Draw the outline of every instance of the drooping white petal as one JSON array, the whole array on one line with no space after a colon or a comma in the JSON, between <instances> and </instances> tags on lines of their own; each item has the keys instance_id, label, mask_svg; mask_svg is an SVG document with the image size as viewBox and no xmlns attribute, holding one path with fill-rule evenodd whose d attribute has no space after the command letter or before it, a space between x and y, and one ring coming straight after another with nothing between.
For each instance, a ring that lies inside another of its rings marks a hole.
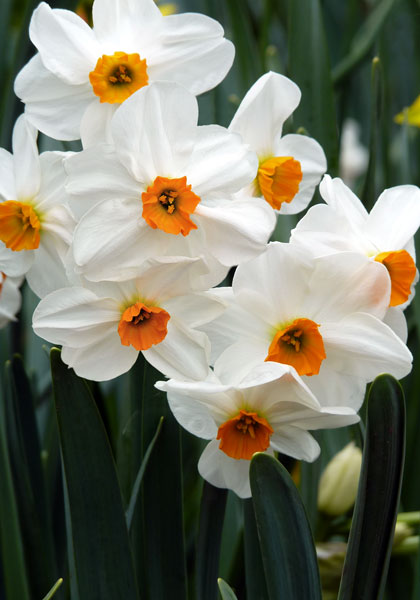
<instances>
[{"instance_id":1,"label":"drooping white petal","mask_svg":"<svg viewBox=\"0 0 420 600\"><path fill-rule=\"evenodd\" d=\"M198 115L198 108L196 98L179 85L167 82L158 82L143 88L126 100L114 115L111 124L112 134L120 161L138 181L150 185L157 176L172 177L181 177L185 175L185 170L193 149Z\"/></svg>"},{"instance_id":2,"label":"drooping white petal","mask_svg":"<svg viewBox=\"0 0 420 600\"><path fill-rule=\"evenodd\" d=\"M258 161L256 154L245 145L239 135L230 133L224 128L217 125L198 126L195 145L186 174L194 192L201 197L210 194L222 194L224 198L228 194L236 192L253 181L257 173Z\"/></svg>"},{"instance_id":3,"label":"drooping white petal","mask_svg":"<svg viewBox=\"0 0 420 600\"><path fill-rule=\"evenodd\" d=\"M12 321L16 320L15 317L21 306L21 295L19 289L20 279L16 280L10 277L2 278L0 273L0 282L1 286L0 295L0 328L2 328Z\"/></svg>"},{"instance_id":4,"label":"drooping white petal","mask_svg":"<svg viewBox=\"0 0 420 600\"><path fill-rule=\"evenodd\" d=\"M329 363L333 368L340 372L362 378L366 381L371 381L380 373L387 372L399 379L408 374L411 370L412 355L400 338L386 325L375 317L366 313L355 313L345 317L338 323L327 323L320 326L320 332L323 338L325 349Z\"/></svg>"},{"instance_id":5,"label":"drooping white petal","mask_svg":"<svg viewBox=\"0 0 420 600\"><path fill-rule=\"evenodd\" d=\"M122 346L117 332L114 327L104 330L102 336L96 340L94 344L79 348L72 348L66 345L62 351L62 361L73 368L78 376L95 381L106 381L114 378L128 371L136 361L138 356L138 351L131 346Z\"/></svg>"},{"instance_id":6,"label":"drooping white petal","mask_svg":"<svg viewBox=\"0 0 420 600\"><path fill-rule=\"evenodd\" d=\"M172 391L166 390L166 387L156 386L160 389L168 392L168 402L171 410L177 420L181 426L194 435L201 438L208 439L212 439L216 437L217 433L217 426L212 416L207 407L198 401L184 394L178 394ZM157 382L163 384L167 382ZM225 398L225 393L221 395Z\"/></svg>"},{"instance_id":7,"label":"drooping white petal","mask_svg":"<svg viewBox=\"0 0 420 600\"><path fill-rule=\"evenodd\" d=\"M221 263L230 266L238 264L251 258L263 251L275 226L275 217L273 212L266 202L255 198L226 202L220 206L209 207L202 204L198 205L195 212L200 219L199 223L205 231L206 239L209 249Z\"/></svg>"},{"instance_id":8,"label":"drooping white petal","mask_svg":"<svg viewBox=\"0 0 420 600\"><path fill-rule=\"evenodd\" d=\"M13 132L13 161L17 198L23 201L33 198L38 192L41 181L41 173L39 155L36 141L38 132L28 121L24 115L21 115L16 122Z\"/></svg>"},{"instance_id":9,"label":"drooping white petal","mask_svg":"<svg viewBox=\"0 0 420 600\"><path fill-rule=\"evenodd\" d=\"M29 31L31 40L39 51L46 68L56 76L73 85L77 85L86 82L89 72L95 67L96 61L100 54L99 48L92 30L83 20L71 11L59 9L52 9L43 1L35 10L32 16Z\"/></svg>"},{"instance_id":10,"label":"drooping white petal","mask_svg":"<svg viewBox=\"0 0 420 600\"><path fill-rule=\"evenodd\" d=\"M14 87L16 95L26 104L25 113L29 121L42 132L54 138L66 141L74 140L80 138L80 122L85 109L91 101L91 84L70 85L53 74L43 64L40 56L38 53L27 63L17 75Z\"/></svg>"},{"instance_id":11,"label":"drooping white petal","mask_svg":"<svg viewBox=\"0 0 420 600\"><path fill-rule=\"evenodd\" d=\"M232 65L235 50L233 44L223 37L223 29L218 22L204 15L193 13L188 13L167 16L162 19L162 27L161 34L166 42L148 53L149 74L155 80L165 80L180 83L194 95L198 95L213 88L223 80Z\"/></svg>"},{"instance_id":12,"label":"drooping white petal","mask_svg":"<svg viewBox=\"0 0 420 600\"><path fill-rule=\"evenodd\" d=\"M316 187L327 168L326 158L323 150L317 141L312 138L306 136L294 134L289 134L277 141L274 148L274 155L278 157L289 156L293 158L300 163L302 172L302 179L299 185L299 191L290 203L283 202L281 206L280 214L295 214L302 211L307 207L313 196Z\"/></svg>"},{"instance_id":13,"label":"drooping white petal","mask_svg":"<svg viewBox=\"0 0 420 600\"><path fill-rule=\"evenodd\" d=\"M0 200L16 200L17 196L14 174L13 155L4 149L0 147Z\"/></svg>"},{"instance_id":14,"label":"drooping white petal","mask_svg":"<svg viewBox=\"0 0 420 600\"><path fill-rule=\"evenodd\" d=\"M310 292L301 305L302 315L311 318L319 323L330 321L337 321L347 314L355 312L367 312L382 319L389 305L390 291L390 279L386 268L379 263L371 260L362 254L350 252L343 252L317 258L314 262L314 266L309 285Z\"/></svg>"},{"instance_id":15,"label":"drooping white petal","mask_svg":"<svg viewBox=\"0 0 420 600\"><path fill-rule=\"evenodd\" d=\"M348 222L349 229L353 229L363 230L365 226L368 214L361 202L353 192L343 183L341 179L337 178L332 179L329 175L325 175L320 184L320 193L325 202L335 210L339 214L344 216Z\"/></svg>"},{"instance_id":16,"label":"drooping white petal","mask_svg":"<svg viewBox=\"0 0 420 600\"><path fill-rule=\"evenodd\" d=\"M219 440L212 440L205 448L200 458L198 465L198 469L201 476L214 486L220 488L227 488L232 490L241 498L247 498L251 496L251 492L249 480L249 471L250 461L242 459L237 460L230 457L219 449Z\"/></svg>"},{"instance_id":17,"label":"drooping white petal","mask_svg":"<svg viewBox=\"0 0 420 600\"><path fill-rule=\"evenodd\" d=\"M374 244L382 251L397 250L405 248L408 241L416 232L420 224L420 189L412 185L401 185L385 190L379 197L369 215L366 224L366 230L367 234Z\"/></svg>"},{"instance_id":18,"label":"drooping white petal","mask_svg":"<svg viewBox=\"0 0 420 600\"><path fill-rule=\"evenodd\" d=\"M243 138L260 157L265 157L273 155L274 138L281 135L283 123L291 114L299 104L301 95L298 86L289 79L277 73L269 72L262 76L250 89L242 101L230 125L228 130L239 133Z\"/></svg>"},{"instance_id":19,"label":"drooping white petal","mask_svg":"<svg viewBox=\"0 0 420 600\"><path fill-rule=\"evenodd\" d=\"M308 431L289 425L285 425L273 433L270 439L270 444L273 449L277 451L300 460L304 460L312 463L320 455L320 448L317 442Z\"/></svg>"},{"instance_id":20,"label":"drooping white petal","mask_svg":"<svg viewBox=\"0 0 420 600\"><path fill-rule=\"evenodd\" d=\"M202 332L191 329L185 325L177 317L172 317L168 322L168 332L163 341L147 350L143 351L145 358L157 369L166 376L183 380L202 380L206 378L209 372L208 362L208 358L210 350L210 344L206 335Z\"/></svg>"},{"instance_id":21,"label":"drooping white petal","mask_svg":"<svg viewBox=\"0 0 420 600\"><path fill-rule=\"evenodd\" d=\"M404 343L406 343L408 335L407 321L404 314L403 310L399 307L389 307L386 313L384 318L382 319L385 324L389 326Z\"/></svg>"},{"instance_id":22,"label":"drooping white petal","mask_svg":"<svg viewBox=\"0 0 420 600\"><path fill-rule=\"evenodd\" d=\"M19 277L25 274L30 267L33 261L34 256L34 251L23 251L17 252L7 248L3 242L0 242L0 271L10 277Z\"/></svg>"}]
</instances>

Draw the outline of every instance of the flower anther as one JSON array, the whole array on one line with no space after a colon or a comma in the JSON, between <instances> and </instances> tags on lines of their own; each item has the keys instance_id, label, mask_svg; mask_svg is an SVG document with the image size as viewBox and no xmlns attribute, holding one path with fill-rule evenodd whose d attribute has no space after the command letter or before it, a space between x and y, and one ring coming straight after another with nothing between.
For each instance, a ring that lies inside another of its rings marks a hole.
<instances>
[{"instance_id":1,"label":"flower anther","mask_svg":"<svg viewBox=\"0 0 420 600\"><path fill-rule=\"evenodd\" d=\"M115 52L112 56L108 55L104 55L98 59L95 69L89 73L89 79L93 89L94 94L99 97L101 103L122 103L137 90L148 84L147 64L145 58L142 61L138 53L128 54L121 52Z\"/></svg>"},{"instance_id":2,"label":"flower anther","mask_svg":"<svg viewBox=\"0 0 420 600\"><path fill-rule=\"evenodd\" d=\"M41 225L39 217L31 204L15 201L5 201L0 204L0 240L4 242L7 247L14 251L27 250L32 250L38 248L40 241L40 233Z\"/></svg>"},{"instance_id":3,"label":"flower anther","mask_svg":"<svg viewBox=\"0 0 420 600\"><path fill-rule=\"evenodd\" d=\"M298 192L300 183L302 179L302 171L300 162L291 157L287 156L285 157L273 157L261 162L257 176L257 183L264 198L275 210L280 210L282 203L290 203Z\"/></svg>"},{"instance_id":4,"label":"flower anther","mask_svg":"<svg viewBox=\"0 0 420 600\"><path fill-rule=\"evenodd\" d=\"M160 343L167 336L167 323L170 318L169 313L160 307L152 306L148 307L141 302L137 302L124 310L117 329L121 339L121 344L127 346L132 345L135 349L140 351L149 349L153 345Z\"/></svg>"},{"instance_id":5,"label":"flower anther","mask_svg":"<svg viewBox=\"0 0 420 600\"><path fill-rule=\"evenodd\" d=\"M311 375L318 374L322 362L326 357L322 335L317 331L320 325L311 320L304 318L300 318L294 320L291 324L277 331L269 347L268 354L265 360L289 365L294 367L299 375Z\"/></svg>"},{"instance_id":6,"label":"flower anther","mask_svg":"<svg viewBox=\"0 0 420 600\"><path fill-rule=\"evenodd\" d=\"M191 185L187 185L187 178L185 177L172 179L158 176L142 195L143 207L142 215L148 225L154 229L159 228L167 233L188 235L192 229L197 229L197 225L188 216L194 212L201 198L191 191Z\"/></svg>"},{"instance_id":7,"label":"flower anther","mask_svg":"<svg viewBox=\"0 0 420 600\"><path fill-rule=\"evenodd\" d=\"M397 250L399 251L383 252L375 256L374 260L381 263L387 268L391 281L391 289L390 306L397 306L407 301L411 291L411 284L413 283L416 273L416 266L414 261L410 254L405 250Z\"/></svg>"},{"instance_id":8,"label":"flower anther","mask_svg":"<svg viewBox=\"0 0 420 600\"><path fill-rule=\"evenodd\" d=\"M274 431L265 418L261 417L257 413L244 410L240 410L237 415L223 423L218 429L217 439L220 439L219 448L226 454L232 458L250 460L254 453L264 451L270 446L270 437Z\"/></svg>"}]
</instances>

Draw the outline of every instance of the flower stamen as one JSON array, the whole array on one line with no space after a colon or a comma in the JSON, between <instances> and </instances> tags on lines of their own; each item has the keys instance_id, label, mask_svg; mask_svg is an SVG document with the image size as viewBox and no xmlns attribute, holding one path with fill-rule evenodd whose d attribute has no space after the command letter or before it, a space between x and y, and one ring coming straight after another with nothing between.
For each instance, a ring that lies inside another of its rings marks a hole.
<instances>
[{"instance_id":1,"label":"flower stamen","mask_svg":"<svg viewBox=\"0 0 420 600\"><path fill-rule=\"evenodd\" d=\"M123 52L116 52L112 55L104 55L98 60L94 70L89 73L89 78L94 94L100 98L100 102L115 103L122 103L137 90L148 84L147 64L145 59L141 60L138 53L127 54Z\"/></svg>"}]
</instances>

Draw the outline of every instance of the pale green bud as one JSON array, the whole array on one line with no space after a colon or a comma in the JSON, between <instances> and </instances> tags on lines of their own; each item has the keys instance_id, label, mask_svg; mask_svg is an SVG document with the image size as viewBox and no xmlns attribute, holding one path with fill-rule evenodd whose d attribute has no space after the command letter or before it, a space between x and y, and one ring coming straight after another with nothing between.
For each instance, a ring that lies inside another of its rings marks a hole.
<instances>
[{"instance_id":1,"label":"pale green bud","mask_svg":"<svg viewBox=\"0 0 420 600\"><path fill-rule=\"evenodd\" d=\"M337 516L346 513L353 505L356 498L362 459L362 452L352 441L332 459L327 465L321 476L318 491L318 506L319 510L332 516Z\"/></svg>"}]
</instances>

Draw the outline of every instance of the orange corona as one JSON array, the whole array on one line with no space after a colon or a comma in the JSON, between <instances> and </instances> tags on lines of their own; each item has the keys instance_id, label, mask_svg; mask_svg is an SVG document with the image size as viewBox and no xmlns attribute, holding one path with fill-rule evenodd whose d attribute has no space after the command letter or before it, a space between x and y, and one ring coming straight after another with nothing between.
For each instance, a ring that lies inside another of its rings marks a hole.
<instances>
[{"instance_id":1,"label":"orange corona","mask_svg":"<svg viewBox=\"0 0 420 600\"><path fill-rule=\"evenodd\" d=\"M287 364L294 367L299 375L311 375L318 374L322 362L326 357L322 336L318 331L319 325L308 319L300 318L294 320L291 324L277 331L269 347L268 354L265 360Z\"/></svg>"},{"instance_id":2,"label":"orange corona","mask_svg":"<svg viewBox=\"0 0 420 600\"><path fill-rule=\"evenodd\" d=\"M188 235L192 229L197 229L197 225L190 219L190 215L194 212L196 207L200 201L199 197L191 191L191 185L187 185L187 181L186 177L172 179L158 176L142 195L143 209L142 215L150 227L155 229L158 228L164 231L175 235L180 233L184 236Z\"/></svg>"},{"instance_id":3,"label":"orange corona","mask_svg":"<svg viewBox=\"0 0 420 600\"><path fill-rule=\"evenodd\" d=\"M108 55L104 55L98 60L94 70L90 72L89 78L94 94L99 97L101 103L122 103L137 90L148 84L147 64L145 59L141 60L139 54L135 53L131 54L127 54L123 52L115 52L112 56Z\"/></svg>"},{"instance_id":4,"label":"orange corona","mask_svg":"<svg viewBox=\"0 0 420 600\"><path fill-rule=\"evenodd\" d=\"M5 201L0 204L0 240L9 248L14 251L29 250L39 248L41 223L39 218L33 207L29 204L16 201Z\"/></svg>"},{"instance_id":5,"label":"orange corona","mask_svg":"<svg viewBox=\"0 0 420 600\"><path fill-rule=\"evenodd\" d=\"M302 179L302 172L300 163L291 157L275 157L265 160L260 164L257 176L257 182L260 189L261 193L269 204L275 209L280 210L282 203L290 203L298 192L300 183Z\"/></svg>"},{"instance_id":6,"label":"orange corona","mask_svg":"<svg viewBox=\"0 0 420 600\"><path fill-rule=\"evenodd\" d=\"M149 349L153 345L160 343L167 336L167 324L170 318L169 313L160 307L153 306L149 307L140 302L137 302L123 311L118 327L118 332L120 336L122 344L126 346L132 345L137 350L141 351Z\"/></svg>"},{"instance_id":7,"label":"orange corona","mask_svg":"<svg viewBox=\"0 0 420 600\"><path fill-rule=\"evenodd\" d=\"M416 273L416 265L410 254L405 250L385 252L375 255L375 261L382 263L387 269L389 273L391 281L391 289L390 306L397 306L407 301L411 292L411 286L414 280Z\"/></svg>"},{"instance_id":8,"label":"orange corona","mask_svg":"<svg viewBox=\"0 0 420 600\"><path fill-rule=\"evenodd\" d=\"M238 414L225 422L219 427L217 437L220 441L219 448L226 454L232 458L250 460L254 453L264 451L270 446L270 440L273 430L265 418L261 417L256 412L249 412L245 410L240 410Z\"/></svg>"}]
</instances>

